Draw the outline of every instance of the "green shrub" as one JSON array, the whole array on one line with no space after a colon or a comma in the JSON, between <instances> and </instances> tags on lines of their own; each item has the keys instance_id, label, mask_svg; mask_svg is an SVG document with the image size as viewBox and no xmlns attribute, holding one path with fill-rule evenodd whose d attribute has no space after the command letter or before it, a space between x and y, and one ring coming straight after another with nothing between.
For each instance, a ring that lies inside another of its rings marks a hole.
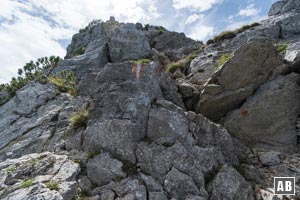
<instances>
[{"instance_id":1,"label":"green shrub","mask_svg":"<svg viewBox=\"0 0 300 200\"><path fill-rule=\"evenodd\" d=\"M64 71L59 74L52 76L49 78L49 82L53 84L57 87L60 92L64 93L68 93L72 95L73 96L78 96L78 91L76 88L76 79L74 73L71 71Z\"/></svg>"},{"instance_id":2,"label":"green shrub","mask_svg":"<svg viewBox=\"0 0 300 200\"><path fill-rule=\"evenodd\" d=\"M79 47L81 48L74 49L72 52L72 56L76 56L81 55L85 53L86 47Z\"/></svg>"},{"instance_id":3,"label":"green shrub","mask_svg":"<svg viewBox=\"0 0 300 200\"><path fill-rule=\"evenodd\" d=\"M59 184L57 182L53 181L48 181L50 182L45 183L46 187L51 190L54 190L58 191L59 189Z\"/></svg>"},{"instance_id":4,"label":"green shrub","mask_svg":"<svg viewBox=\"0 0 300 200\"><path fill-rule=\"evenodd\" d=\"M71 118L71 125L75 128L86 127L89 116L89 111L87 110L82 110L84 111L80 111L74 114Z\"/></svg>"},{"instance_id":5,"label":"green shrub","mask_svg":"<svg viewBox=\"0 0 300 200\"><path fill-rule=\"evenodd\" d=\"M141 59L137 60L133 60L131 61L137 64L148 64L152 61L149 59Z\"/></svg>"},{"instance_id":6,"label":"green shrub","mask_svg":"<svg viewBox=\"0 0 300 200\"><path fill-rule=\"evenodd\" d=\"M285 52L288 46L287 44L281 44L277 47L277 51L281 53L281 52Z\"/></svg>"},{"instance_id":7,"label":"green shrub","mask_svg":"<svg viewBox=\"0 0 300 200\"><path fill-rule=\"evenodd\" d=\"M173 62L168 65L166 71L170 73L174 73L178 68L180 69L184 69L185 65L186 64L181 61L177 61L179 62Z\"/></svg>"},{"instance_id":8,"label":"green shrub","mask_svg":"<svg viewBox=\"0 0 300 200\"><path fill-rule=\"evenodd\" d=\"M34 181L34 179L25 179L22 183L22 187L24 188L28 188L32 186Z\"/></svg>"},{"instance_id":9,"label":"green shrub","mask_svg":"<svg viewBox=\"0 0 300 200\"><path fill-rule=\"evenodd\" d=\"M222 65L233 57L233 54L231 54L227 53L229 54L224 54L219 58L218 63L218 64L215 68L216 71L219 70Z\"/></svg>"}]
</instances>

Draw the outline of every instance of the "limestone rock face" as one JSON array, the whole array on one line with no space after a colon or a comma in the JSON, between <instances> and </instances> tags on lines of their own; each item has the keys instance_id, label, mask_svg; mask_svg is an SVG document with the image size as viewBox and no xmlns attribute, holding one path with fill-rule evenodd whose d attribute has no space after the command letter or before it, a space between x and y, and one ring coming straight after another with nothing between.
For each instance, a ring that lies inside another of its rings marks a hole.
<instances>
[{"instance_id":1,"label":"limestone rock face","mask_svg":"<svg viewBox=\"0 0 300 200\"><path fill-rule=\"evenodd\" d=\"M228 113L224 120L224 126L234 135L244 141L251 146L267 148L285 152L292 151L296 151L296 127L295 122L297 119L300 109L299 98L300 98L299 75L293 73L286 76L281 76L276 79L264 84L250 97L246 101L240 108Z\"/></svg>"},{"instance_id":2,"label":"limestone rock face","mask_svg":"<svg viewBox=\"0 0 300 200\"><path fill-rule=\"evenodd\" d=\"M9 159L0 163L0 172L1 176L0 181L0 198L6 200L13 199L17 200L32 199L46 199L53 200L51 199L71 200L75 198L76 192L76 177L80 171L79 165L69 160L67 156L63 155L57 155L47 152L39 154L30 154L17 159Z\"/></svg>"}]
</instances>

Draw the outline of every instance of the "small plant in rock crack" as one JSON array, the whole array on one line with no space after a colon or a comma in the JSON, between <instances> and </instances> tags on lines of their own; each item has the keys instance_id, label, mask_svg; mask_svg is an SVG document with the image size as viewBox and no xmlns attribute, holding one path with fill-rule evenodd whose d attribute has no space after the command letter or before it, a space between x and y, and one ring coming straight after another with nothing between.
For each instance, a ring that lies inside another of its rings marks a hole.
<instances>
[{"instance_id":1,"label":"small plant in rock crack","mask_svg":"<svg viewBox=\"0 0 300 200\"><path fill-rule=\"evenodd\" d=\"M220 57L218 61L218 65L215 67L215 71L218 71L224 63L231 59L233 56L233 54L231 54L227 53L229 54L224 54Z\"/></svg>"},{"instance_id":2,"label":"small plant in rock crack","mask_svg":"<svg viewBox=\"0 0 300 200\"><path fill-rule=\"evenodd\" d=\"M181 69L183 70L185 66L185 63L181 61L176 61L178 62L173 62L168 65L166 71L170 73L174 73L177 69Z\"/></svg>"},{"instance_id":3,"label":"small plant in rock crack","mask_svg":"<svg viewBox=\"0 0 300 200\"><path fill-rule=\"evenodd\" d=\"M73 96L78 96L78 91L76 88L76 79L74 73L71 71L62 71L60 73L50 77L49 80L49 82L53 84L57 87L60 92L64 93L68 93Z\"/></svg>"},{"instance_id":4,"label":"small plant in rock crack","mask_svg":"<svg viewBox=\"0 0 300 200\"><path fill-rule=\"evenodd\" d=\"M34 179L25 179L22 183L22 187L24 188L28 188L32 186L34 181Z\"/></svg>"},{"instance_id":5,"label":"small plant in rock crack","mask_svg":"<svg viewBox=\"0 0 300 200\"><path fill-rule=\"evenodd\" d=\"M279 53L284 52L285 52L288 46L287 44L280 44L277 48L277 50Z\"/></svg>"},{"instance_id":6,"label":"small plant in rock crack","mask_svg":"<svg viewBox=\"0 0 300 200\"><path fill-rule=\"evenodd\" d=\"M51 190L54 190L58 191L59 189L59 184L57 182L53 181L48 181L50 182L45 183L46 187Z\"/></svg>"},{"instance_id":7,"label":"small plant in rock crack","mask_svg":"<svg viewBox=\"0 0 300 200\"><path fill-rule=\"evenodd\" d=\"M75 128L85 127L87 126L87 122L90 114L88 110L83 110L78 112L74 114L73 114L70 121L71 121L71 126Z\"/></svg>"}]
</instances>

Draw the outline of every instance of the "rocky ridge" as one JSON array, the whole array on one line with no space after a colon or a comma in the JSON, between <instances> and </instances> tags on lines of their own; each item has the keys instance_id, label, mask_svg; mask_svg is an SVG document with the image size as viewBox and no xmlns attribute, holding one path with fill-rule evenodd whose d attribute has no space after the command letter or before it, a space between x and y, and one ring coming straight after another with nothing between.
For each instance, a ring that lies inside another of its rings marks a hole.
<instances>
[{"instance_id":1,"label":"rocky ridge","mask_svg":"<svg viewBox=\"0 0 300 200\"><path fill-rule=\"evenodd\" d=\"M53 72L57 73L70 69L76 74L79 97L63 93L55 85L48 83L32 82L17 92L15 97L0 107L0 199L14 200L33 199L139 200L148 199L153 200L176 199L180 200L229 199L236 200L255 199L262 200L277 199L271 190L274 176L296 176L296 195L287 197L289 199L300 199L299 174L300 170L298 149L299 145L300 87L299 32L300 4L293 0L284 0L274 4L269 13L270 17L255 26L227 39L205 45L188 38L182 33L171 32L161 27L138 24L120 23L113 18L106 22L94 21L73 37L65 58ZM73 117L84 111L89 113L87 119L79 125L72 123ZM177 61L186 63L185 67L179 67L169 74L165 73L169 64ZM218 60L226 54L227 59L217 68ZM283 52L277 49L285 45Z\"/></svg>"}]
</instances>

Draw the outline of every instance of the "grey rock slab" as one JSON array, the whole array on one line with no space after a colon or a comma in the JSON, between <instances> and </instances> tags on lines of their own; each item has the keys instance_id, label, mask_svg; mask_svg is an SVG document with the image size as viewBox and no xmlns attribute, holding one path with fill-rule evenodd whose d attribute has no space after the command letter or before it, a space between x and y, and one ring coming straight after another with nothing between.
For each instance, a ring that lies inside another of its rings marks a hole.
<instances>
[{"instance_id":1,"label":"grey rock slab","mask_svg":"<svg viewBox=\"0 0 300 200\"><path fill-rule=\"evenodd\" d=\"M292 152L296 151L296 127L295 122L298 116L300 105L299 103L300 93L299 81L300 75L293 73L286 76L280 76L277 78L264 84L250 97L247 100L240 108L228 113L224 120L224 125L230 133L244 142L253 147L263 148L265 149L286 152Z\"/></svg>"},{"instance_id":2,"label":"grey rock slab","mask_svg":"<svg viewBox=\"0 0 300 200\"><path fill-rule=\"evenodd\" d=\"M102 186L109 183L111 181L126 177L126 173L122 171L122 166L123 166L122 162L112 158L111 157L108 153L103 153L89 160L87 166L87 175L90 180L94 183L95 183L99 186Z\"/></svg>"}]
</instances>

